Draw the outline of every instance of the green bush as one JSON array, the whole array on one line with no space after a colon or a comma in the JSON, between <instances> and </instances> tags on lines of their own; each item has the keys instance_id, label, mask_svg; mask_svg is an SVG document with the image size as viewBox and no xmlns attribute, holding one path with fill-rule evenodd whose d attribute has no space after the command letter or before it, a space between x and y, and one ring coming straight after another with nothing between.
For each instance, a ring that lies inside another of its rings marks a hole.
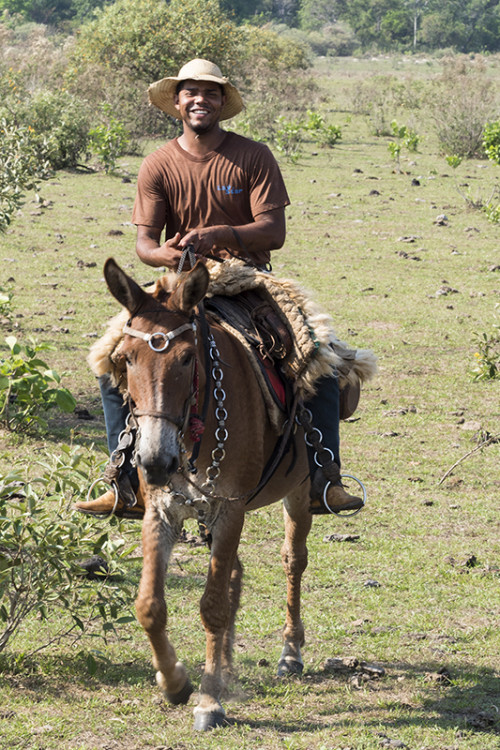
<instances>
[{"instance_id":1,"label":"green bush","mask_svg":"<svg viewBox=\"0 0 500 750\"><path fill-rule=\"evenodd\" d=\"M57 637L78 633L95 634L95 623L99 621L103 637L119 625L134 620L131 610L133 592L126 582L117 579L121 563L136 545L127 543L123 534L112 533L112 526L105 531L85 516L67 509L68 499L79 493L94 468L93 458L63 445L60 457L36 466L36 478L28 480L18 469L0 477L0 652L4 649L19 628L30 615L36 615L39 620L35 650L39 650L54 640L54 628L44 644L40 634L43 621L50 620L58 623ZM109 571L96 582L84 577L81 562L86 556L97 554L109 557Z\"/></svg>"},{"instance_id":2,"label":"green bush","mask_svg":"<svg viewBox=\"0 0 500 750\"><path fill-rule=\"evenodd\" d=\"M104 103L101 107L102 116L106 119L106 123L98 126L90 130L89 135L89 146L92 152L96 154L106 173L113 172L115 169L117 159L125 153L130 140L129 134L123 124L111 113L111 106Z\"/></svg>"},{"instance_id":3,"label":"green bush","mask_svg":"<svg viewBox=\"0 0 500 750\"><path fill-rule=\"evenodd\" d=\"M301 122L296 120L291 120L287 121L282 115L277 120L278 127L274 135L274 139L277 150L289 159L293 164L299 159L302 152L301 146L303 139L303 127Z\"/></svg>"},{"instance_id":4,"label":"green bush","mask_svg":"<svg viewBox=\"0 0 500 750\"><path fill-rule=\"evenodd\" d=\"M28 128L33 141L40 148L44 144L46 157L52 169L74 168L83 157L87 151L89 126L89 112L86 103L76 96L66 91L55 91L41 90L30 96L7 102L3 109L0 105L0 112L11 126Z\"/></svg>"},{"instance_id":5,"label":"green bush","mask_svg":"<svg viewBox=\"0 0 500 750\"><path fill-rule=\"evenodd\" d=\"M49 148L49 158L53 169L74 168L86 153L89 135L89 114L86 104L77 97L67 92L40 91L34 96L31 102L28 114L28 123L34 129L35 133L46 138Z\"/></svg>"},{"instance_id":6,"label":"green bush","mask_svg":"<svg viewBox=\"0 0 500 750\"><path fill-rule=\"evenodd\" d=\"M237 27L221 10L218 0L171 0L170 4L154 0L118 0L97 13L94 20L82 26L79 31L75 60L80 69L90 62L101 64L114 71L124 68L130 70L136 78L150 82L171 74L176 74L178 69L192 57L208 58L219 64L224 71L231 71L240 56L242 33Z\"/></svg>"},{"instance_id":7,"label":"green bush","mask_svg":"<svg viewBox=\"0 0 500 750\"><path fill-rule=\"evenodd\" d=\"M472 370L473 381L494 380L500 378L500 326L497 325L491 333L482 332L481 334L476 334L475 341L477 349L475 356L475 364Z\"/></svg>"},{"instance_id":8,"label":"green bush","mask_svg":"<svg viewBox=\"0 0 500 750\"><path fill-rule=\"evenodd\" d=\"M0 286L0 324L5 322L10 323L12 319L13 312L12 311L12 305L13 293L12 288Z\"/></svg>"},{"instance_id":9,"label":"green bush","mask_svg":"<svg viewBox=\"0 0 500 750\"><path fill-rule=\"evenodd\" d=\"M9 353L0 360L0 423L12 430L28 429L36 425L43 427L48 426L42 414L55 406L66 412L72 412L76 405L75 399L68 390L60 385L61 378L56 371L49 369L46 363L38 357L39 352L55 349L51 345L31 343L27 345L20 345L14 336L6 338L4 347Z\"/></svg>"},{"instance_id":10,"label":"green bush","mask_svg":"<svg viewBox=\"0 0 500 750\"><path fill-rule=\"evenodd\" d=\"M461 60L448 64L441 79L435 84L429 97L429 104L435 123L440 149L443 154L454 154L463 158L484 157L483 142L483 134L485 123L489 121L495 109L494 93L491 81L480 67L474 67Z\"/></svg>"},{"instance_id":11,"label":"green bush","mask_svg":"<svg viewBox=\"0 0 500 750\"><path fill-rule=\"evenodd\" d=\"M46 139L37 137L32 129L24 124L19 126L0 119L0 233L5 231L11 222L14 214L23 205L25 192L31 190L38 190L41 182L49 178L52 173L49 161L50 150Z\"/></svg>"},{"instance_id":12,"label":"green bush","mask_svg":"<svg viewBox=\"0 0 500 750\"><path fill-rule=\"evenodd\" d=\"M322 115L309 109L306 114L308 118L304 125L304 129L312 138L313 142L318 145L332 148L342 136L341 130L338 126L326 124Z\"/></svg>"},{"instance_id":13,"label":"green bush","mask_svg":"<svg viewBox=\"0 0 500 750\"><path fill-rule=\"evenodd\" d=\"M497 165L500 165L500 121L497 120L486 124L483 133L483 147L488 159Z\"/></svg>"}]
</instances>

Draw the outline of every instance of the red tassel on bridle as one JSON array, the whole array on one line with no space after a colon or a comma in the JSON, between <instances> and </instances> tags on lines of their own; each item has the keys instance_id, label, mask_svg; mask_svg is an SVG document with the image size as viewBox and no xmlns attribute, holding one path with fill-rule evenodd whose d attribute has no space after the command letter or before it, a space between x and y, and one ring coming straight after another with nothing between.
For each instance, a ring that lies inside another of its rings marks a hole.
<instances>
[{"instance_id":1,"label":"red tassel on bridle","mask_svg":"<svg viewBox=\"0 0 500 750\"><path fill-rule=\"evenodd\" d=\"M204 422L198 414L199 390L199 385L198 362L196 358L195 363L195 367L193 377L193 402L191 408L191 415L189 419L189 435L192 442L196 443L200 442L202 436L205 428Z\"/></svg>"}]
</instances>

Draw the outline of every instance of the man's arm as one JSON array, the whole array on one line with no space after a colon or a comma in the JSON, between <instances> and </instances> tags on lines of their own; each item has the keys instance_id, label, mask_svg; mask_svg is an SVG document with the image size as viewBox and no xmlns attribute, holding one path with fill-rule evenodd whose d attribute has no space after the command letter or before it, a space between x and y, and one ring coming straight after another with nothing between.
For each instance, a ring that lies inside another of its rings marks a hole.
<instances>
[{"instance_id":1,"label":"man's arm","mask_svg":"<svg viewBox=\"0 0 500 750\"><path fill-rule=\"evenodd\" d=\"M161 229L138 224L136 250L141 261L152 266L166 266L175 269L179 262L182 251L188 244L193 244L197 255L206 255L220 248L227 248L237 254L252 256L253 252L281 248L286 239L285 208L278 208L256 216L254 221L248 224L234 227L246 251L244 251L229 225L220 225L192 230L183 237L178 233L171 239L160 246Z\"/></svg>"}]
</instances>

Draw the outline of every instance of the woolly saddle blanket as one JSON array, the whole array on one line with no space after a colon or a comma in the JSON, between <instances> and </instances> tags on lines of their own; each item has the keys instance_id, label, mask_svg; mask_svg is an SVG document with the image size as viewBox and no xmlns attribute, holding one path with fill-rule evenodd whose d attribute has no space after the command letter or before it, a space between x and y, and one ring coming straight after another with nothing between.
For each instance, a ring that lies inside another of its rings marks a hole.
<instances>
[{"instance_id":1,"label":"woolly saddle blanket","mask_svg":"<svg viewBox=\"0 0 500 750\"><path fill-rule=\"evenodd\" d=\"M346 384L357 385L370 379L375 375L377 368L375 355L369 350L351 349L335 335L331 317L322 311L312 299L295 281L278 278L272 274L258 270L235 259L221 263L210 261L206 264L210 273L210 282L206 298L219 295L229 298L247 290L259 291L274 302L276 312L287 326L292 336L293 346L288 356L279 362L280 371L289 379L295 381L300 396L305 402L315 394L315 384L320 378L336 373L341 390ZM120 356L120 345L123 339L123 328L129 317L129 312L124 309L109 321L105 334L92 346L87 360L96 377L110 373L113 382L126 394L126 376ZM262 391L272 425L280 432L284 418L270 392L252 347L244 336L227 321L214 315L219 324L239 339L247 352ZM169 288L174 289L179 280L178 274L171 272L166 275ZM166 286L164 277L161 285Z\"/></svg>"}]
</instances>

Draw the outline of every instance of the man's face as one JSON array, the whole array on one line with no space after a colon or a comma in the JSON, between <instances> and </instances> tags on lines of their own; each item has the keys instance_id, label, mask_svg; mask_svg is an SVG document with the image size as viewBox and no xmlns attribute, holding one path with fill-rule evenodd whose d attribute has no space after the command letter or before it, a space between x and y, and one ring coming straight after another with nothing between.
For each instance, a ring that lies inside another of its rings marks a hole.
<instances>
[{"instance_id":1,"label":"man's face","mask_svg":"<svg viewBox=\"0 0 500 750\"><path fill-rule=\"evenodd\" d=\"M209 131L218 124L223 106L226 100L221 87L216 83L208 81L200 81L188 80L183 82L179 91L175 96L174 103L184 124L197 134L201 134Z\"/></svg>"}]
</instances>

